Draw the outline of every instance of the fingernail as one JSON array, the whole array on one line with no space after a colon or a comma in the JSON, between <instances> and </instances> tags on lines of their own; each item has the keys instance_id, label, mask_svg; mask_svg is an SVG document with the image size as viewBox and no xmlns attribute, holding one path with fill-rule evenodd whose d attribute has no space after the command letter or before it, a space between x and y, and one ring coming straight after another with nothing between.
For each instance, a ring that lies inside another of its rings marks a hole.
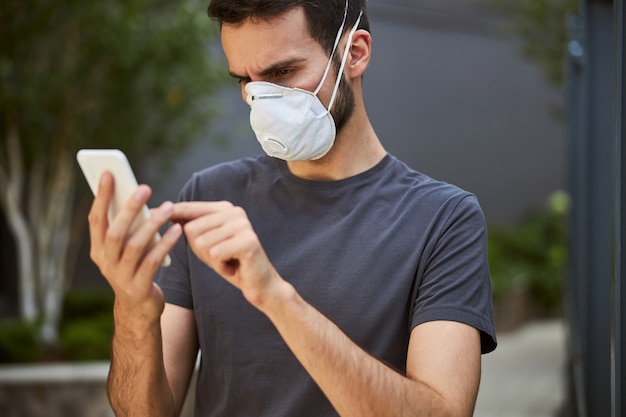
<instances>
[{"instance_id":1,"label":"fingernail","mask_svg":"<svg viewBox=\"0 0 626 417\"><path fill-rule=\"evenodd\" d=\"M138 187L134 194L134 198L138 201L141 201L145 199L147 195L148 192L145 187L140 187L142 186Z\"/></svg>"},{"instance_id":2,"label":"fingernail","mask_svg":"<svg viewBox=\"0 0 626 417\"><path fill-rule=\"evenodd\" d=\"M175 223L167 230L167 231L164 236L168 236L176 239L182 235L182 228L179 224Z\"/></svg>"},{"instance_id":3,"label":"fingernail","mask_svg":"<svg viewBox=\"0 0 626 417\"><path fill-rule=\"evenodd\" d=\"M174 206L172 202L166 201L168 202L165 202L160 206L160 210L162 214L167 215L169 215L173 212L173 208Z\"/></svg>"},{"instance_id":4,"label":"fingernail","mask_svg":"<svg viewBox=\"0 0 626 417\"><path fill-rule=\"evenodd\" d=\"M100 176L100 185L104 186L109 184L110 179L110 175L106 172Z\"/></svg>"}]
</instances>

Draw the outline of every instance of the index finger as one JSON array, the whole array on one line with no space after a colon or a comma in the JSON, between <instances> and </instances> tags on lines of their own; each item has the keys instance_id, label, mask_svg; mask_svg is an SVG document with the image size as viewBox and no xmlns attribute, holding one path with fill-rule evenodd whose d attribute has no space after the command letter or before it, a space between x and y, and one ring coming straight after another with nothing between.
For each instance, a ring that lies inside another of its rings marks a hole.
<instances>
[{"instance_id":1,"label":"index finger","mask_svg":"<svg viewBox=\"0 0 626 417\"><path fill-rule=\"evenodd\" d=\"M233 207L233 204L227 201L210 201L208 202L180 202L175 204L172 216L171 217L171 221L178 223L185 223L202 216L219 212Z\"/></svg>"}]
</instances>

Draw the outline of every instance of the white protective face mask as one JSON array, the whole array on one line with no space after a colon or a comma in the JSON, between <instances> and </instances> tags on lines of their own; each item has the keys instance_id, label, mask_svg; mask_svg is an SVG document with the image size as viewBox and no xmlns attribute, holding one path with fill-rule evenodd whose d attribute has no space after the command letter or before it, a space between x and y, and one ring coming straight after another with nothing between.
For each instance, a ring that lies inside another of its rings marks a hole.
<instances>
[{"instance_id":1,"label":"white protective face mask","mask_svg":"<svg viewBox=\"0 0 626 417\"><path fill-rule=\"evenodd\" d=\"M347 13L347 1L342 24L337 35L330 58L320 83L314 92L296 88L285 87L268 82L250 82L245 86L247 101L251 108L250 119L251 126L264 151L270 156L289 161L315 160L324 156L333 146L336 133L335 123L330 112L335 99L342 76L353 36L359 24L362 11L350 32L328 109L326 109L317 96L326 78L332 63L332 59L343 31Z\"/></svg>"}]
</instances>

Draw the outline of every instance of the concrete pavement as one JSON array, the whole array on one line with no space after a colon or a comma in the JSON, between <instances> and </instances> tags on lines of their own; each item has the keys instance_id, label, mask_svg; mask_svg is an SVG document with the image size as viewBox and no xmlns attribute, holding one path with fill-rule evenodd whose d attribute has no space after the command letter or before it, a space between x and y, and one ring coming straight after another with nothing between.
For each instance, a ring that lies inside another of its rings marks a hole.
<instances>
[{"instance_id":1,"label":"concrete pavement","mask_svg":"<svg viewBox=\"0 0 626 417\"><path fill-rule=\"evenodd\" d=\"M475 410L474 417L555 417L561 408L564 398L565 330L563 322L559 320L532 322L515 331L498 334L498 348L493 352L483 356L481 385Z\"/></svg>"}]
</instances>

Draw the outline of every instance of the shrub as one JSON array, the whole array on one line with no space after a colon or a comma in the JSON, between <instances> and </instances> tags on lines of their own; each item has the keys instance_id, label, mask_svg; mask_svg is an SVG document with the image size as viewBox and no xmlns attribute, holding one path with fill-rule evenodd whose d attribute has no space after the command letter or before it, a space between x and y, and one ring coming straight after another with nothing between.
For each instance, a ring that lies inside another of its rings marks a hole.
<instances>
[{"instance_id":1,"label":"shrub","mask_svg":"<svg viewBox=\"0 0 626 417\"><path fill-rule=\"evenodd\" d=\"M45 350L38 336L39 323L32 323L16 320L0 322L0 363L10 363L44 361L49 359L74 361L95 360L106 360L110 358L110 346L113 329L113 295L111 291L93 290L72 290L64 297L64 313L60 330L60 339L58 351L53 352Z\"/></svg>"},{"instance_id":2,"label":"shrub","mask_svg":"<svg viewBox=\"0 0 626 417\"><path fill-rule=\"evenodd\" d=\"M62 357L66 360L75 361L98 360L105 360L110 358L110 347L113 328L112 318L110 314L104 313L87 318L72 320L61 327L60 340L60 352Z\"/></svg>"},{"instance_id":3,"label":"shrub","mask_svg":"<svg viewBox=\"0 0 626 417\"><path fill-rule=\"evenodd\" d=\"M75 290L66 295L64 301L64 314L60 330L60 355L67 360L104 360L110 358L110 346L113 329L113 318L112 314L113 304L113 294L109 291L85 290Z\"/></svg>"},{"instance_id":4,"label":"shrub","mask_svg":"<svg viewBox=\"0 0 626 417\"><path fill-rule=\"evenodd\" d=\"M37 338L38 327L31 323L29 323L13 320L11 321L0 322L0 363L7 363L28 362L37 360L41 357L42 351L40 343Z\"/></svg>"},{"instance_id":5,"label":"shrub","mask_svg":"<svg viewBox=\"0 0 626 417\"><path fill-rule=\"evenodd\" d=\"M489 261L491 270L493 294L495 301L501 299L512 290L520 287L527 290L536 306L545 311L552 311L560 306L562 300L563 284L565 274L567 250L567 220L568 196L562 192L556 192L551 195L545 208L530 211L519 224L511 226L492 226L489 230Z\"/></svg>"}]
</instances>

